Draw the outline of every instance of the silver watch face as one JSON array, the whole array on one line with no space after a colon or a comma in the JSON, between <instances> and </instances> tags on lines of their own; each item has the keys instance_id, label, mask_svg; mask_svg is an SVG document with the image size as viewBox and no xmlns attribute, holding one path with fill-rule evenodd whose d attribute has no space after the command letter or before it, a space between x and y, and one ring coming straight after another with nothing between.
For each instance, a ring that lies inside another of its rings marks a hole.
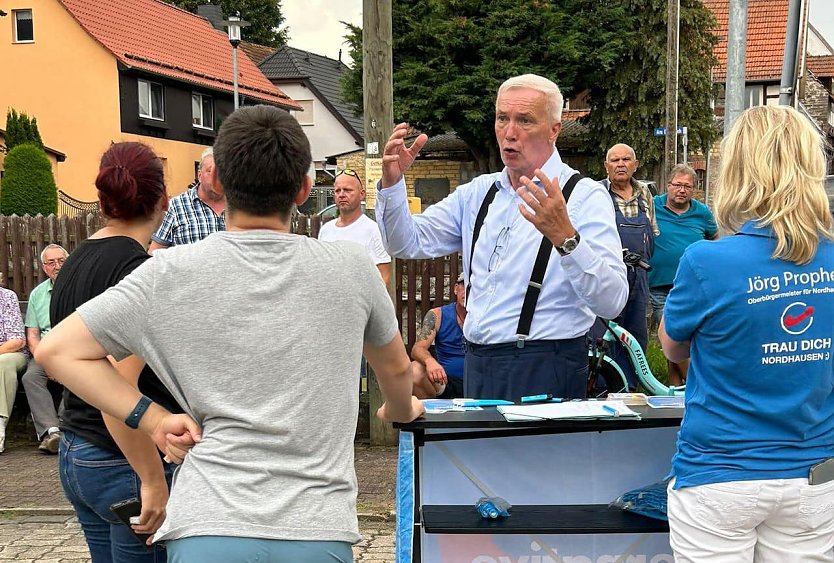
<instances>
[{"instance_id":1,"label":"silver watch face","mask_svg":"<svg viewBox=\"0 0 834 563\"><path fill-rule=\"evenodd\" d=\"M560 248L565 254L570 253L576 249L578 245L578 241L576 237L572 237L565 240L563 244Z\"/></svg>"}]
</instances>

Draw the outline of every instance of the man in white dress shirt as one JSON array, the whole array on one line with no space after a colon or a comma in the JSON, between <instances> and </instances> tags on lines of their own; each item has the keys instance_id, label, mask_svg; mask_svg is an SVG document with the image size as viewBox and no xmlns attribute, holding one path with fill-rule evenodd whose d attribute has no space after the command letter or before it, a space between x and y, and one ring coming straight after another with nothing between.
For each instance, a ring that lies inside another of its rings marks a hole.
<instances>
[{"instance_id":1,"label":"man in white dress shirt","mask_svg":"<svg viewBox=\"0 0 834 563\"><path fill-rule=\"evenodd\" d=\"M372 219L363 213L361 204L365 197L365 189L359 176L354 170L347 168L338 172L334 181L334 197L340 215L336 219L324 224L321 228L318 238L323 241L333 241L344 240L358 243L364 248L379 270L383 280L387 286L391 272L391 258L385 250L382 243L378 227Z\"/></svg>"},{"instance_id":2,"label":"man in white dress shirt","mask_svg":"<svg viewBox=\"0 0 834 563\"><path fill-rule=\"evenodd\" d=\"M405 142L408 124L397 124L384 149L382 178L376 204L376 214L385 247L392 256L406 258L429 258L462 251L468 294L464 335L467 341L463 388L467 397L516 400L525 395L549 393L562 398L585 397L587 375L587 353L585 337L596 316L612 319L624 308L628 294L626 270L610 197L599 183L580 176L562 161L555 145L561 127L562 95L555 83L536 75L523 75L506 80L498 90L494 129L505 168L500 172L481 175L414 217L408 211L404 173L412 164L428 137L420 135L409 148Z\"/></svg>"}]
</instances>

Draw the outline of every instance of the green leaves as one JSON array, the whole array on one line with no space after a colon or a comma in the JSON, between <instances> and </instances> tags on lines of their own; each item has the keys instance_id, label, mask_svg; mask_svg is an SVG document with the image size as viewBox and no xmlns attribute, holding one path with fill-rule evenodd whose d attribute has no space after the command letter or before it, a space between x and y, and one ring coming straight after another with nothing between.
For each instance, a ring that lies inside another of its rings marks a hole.
<instances>
[{"instance_id":1,"label":"green leaves","mask_svg":"<svg viewBox=\"0 0 834 563\"><path fill-rule=\"evenodd\" d=\"M10 149L4 163L5 170L0 189L0 212L6 215L16 214L20 215L53 214L57 212L57 190L50 163L42 148L30 143L24 143Z\"/></svg>"},{"instance_id":2,"label":"green leaves","mask_svg":"<svg viewBox=\"0 0 834 563\"><path fill-rule=\"evenodd\" d=\"M590 130L584 149L591 155L592 173L599 174L606 149L619 141L631 144L644 164L655 165L662 157L662 140L652 137L652 129L663 124L665 114L666 0L530 0L397 0L393 6L394 121L406 121L432 135L452 130L468 144L482 171L500 169L493 129L495 96L500 83L513 75L537 72L559 84L567 98L589 89L592 114L586 119ZM714 20L700 0L681 0L679 123L689 126L691 150L702 148L716 138L709 101L710 97ZM344 99L360 114L362 110L362 30L349 26L348 38L354 65L342 82Z\"/></svg>"},{"instance_id":3,"label":"green leaves","mask_svg":"<svg viewBox=\"0 0 834 563\"><path fill-rule=\"evenodd\" d=\"M35 117L30 118L26 113L20 113L19 115L15 109L9 109L7 113L5 138L6 150L9 151L16 146L27 143L33 144L43 150L43 143L37 127L37 121Z\"/></svg>"}]
</instances>

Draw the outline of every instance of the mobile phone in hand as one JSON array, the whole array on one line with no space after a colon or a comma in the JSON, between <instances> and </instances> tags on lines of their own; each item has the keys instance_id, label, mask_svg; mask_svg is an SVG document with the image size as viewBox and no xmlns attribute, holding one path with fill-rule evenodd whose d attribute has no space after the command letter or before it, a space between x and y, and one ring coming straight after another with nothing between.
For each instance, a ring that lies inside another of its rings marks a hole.
<instances>
[{"instance_id":1,"label":"mobile phone in hand","mask_svg":"<svg viewBox=\"0 0 834 563\"><path fill-rule=\"evenodd\" d=\"M141 501L136 498L133 498L115 503L110 506L110 509L124 525L128 527L137 540L148 549L152 549L152 547L147 545L147 541L151 534L144 534L135 532L131 525L131 517L138 517L141 513Z\"/></svg>"}]
</instances>

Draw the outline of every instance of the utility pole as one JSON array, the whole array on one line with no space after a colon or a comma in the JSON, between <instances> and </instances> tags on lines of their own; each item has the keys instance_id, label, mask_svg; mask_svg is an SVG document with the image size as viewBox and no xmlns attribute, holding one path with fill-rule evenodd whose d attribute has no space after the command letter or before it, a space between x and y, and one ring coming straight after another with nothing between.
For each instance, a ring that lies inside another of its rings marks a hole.
<instances>
[{"instance_id":1,"label":"utility pole","mask_svg":"<svg viewBox=\"0 0 834 563\"><path fill-rule=\"evenodd\" d=\"M385 144L393 129L392 0L363 0L363 99L366 170L366 193L375 200L376 185L371 170L381 170L381 159ZM370 427L370 439L372 445L397 445L398 434L391 424L380 421L375 415L383 400L375 377L369 366L368 373L368 383ZM392 259L389 292L393 299L396 286L396 261Z\"/></svg>"},{"instance_id":2,"label":"utility pole","mask_svg":"<svg viewBox=\"0 0 834 563\"><path fill-rule=\"evenodd\" d=\"M787 23L785 46L784 50L779 103L781 105L794 105L794 90L796 82L797 59L800 21L801 17L801 0L790 0Z\"/></svg>"},{"instance_id":3,"label":"utility pole","mask_svg":"<svg viewBox=\"0 0 834 563\"><path fill-rule=\"evenodd\" d=\"M668 0L667 15L667 55L666 78L665 143L663 164L660 180L660 192L664 193L668 182L668 173L677 162L678 97L679 46L680 0Z\"/></svg>"},{"instance_id":4,"label":"utility pole","mask_svg":"<svg viewBox=\"0 0 834 563\"><path fill-rule=\"evenodd\" d=\"M363 59L364 125L366 158L381 158L384 145L393 130L393 119L392 6L391 0L363 0ZM378 143L374 151L373 143Z\"/></svg>"},{"instance_id":5,"label":"utility pole","mask_svg":"<svg viewBox=\"0 0 834 563\"><path fill-rule=\"evenodd\" d=\"M748 0L729 0L729 23L727 55L724 127L724 136L727 136L734 122L745 109L747 16L748 8Z\"/></svg>"}]
</instances>

